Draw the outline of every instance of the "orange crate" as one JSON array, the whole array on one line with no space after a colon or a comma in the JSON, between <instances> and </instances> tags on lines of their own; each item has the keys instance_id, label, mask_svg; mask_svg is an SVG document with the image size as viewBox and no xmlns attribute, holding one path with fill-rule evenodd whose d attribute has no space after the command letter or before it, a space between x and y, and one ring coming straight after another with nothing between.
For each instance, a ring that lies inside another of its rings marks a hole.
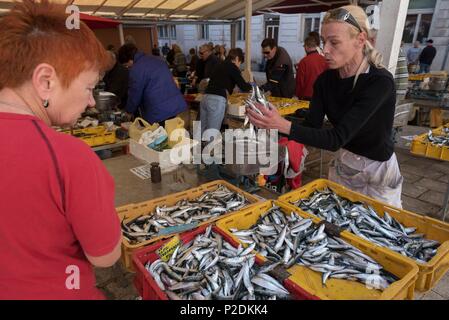
<instances>
[{"instance_id":1,"label":"orange crate","mask_svg":"<svg viewBox=\"0 0 449 320\"><path fill-rule=\"evenodd\" d=\"M136 251L133 255L133 262L136 273L134 281L134 285L141 296L143 300L169 300L168 296L160 289L154 279L146 269L145 266L149 261L154 262L158 257L157 250L160 248L170 240L165 240L165 241L152 245ZM300 300L317 300L318 298L305 291L289 279L285 279L282 284L290 293L293 299ZM204 232L208 225L203 225L203 226L191 231L180 234L181 243L186 243L194 239L198 235ZM236 248L239 244L221 230L213 226L212 231L219 234L224 238L222 239L230 244ZM256 257L256 264L261 265L263 262Z\"/></svg>"}]
</instances>

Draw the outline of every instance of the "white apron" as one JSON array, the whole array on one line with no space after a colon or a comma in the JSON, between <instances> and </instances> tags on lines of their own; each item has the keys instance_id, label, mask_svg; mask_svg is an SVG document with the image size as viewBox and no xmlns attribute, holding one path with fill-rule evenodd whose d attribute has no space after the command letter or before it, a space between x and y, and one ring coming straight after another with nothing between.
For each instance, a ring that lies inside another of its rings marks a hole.
<instances>
[{"instance_id":1,"label":"white apron","mask_svg":"<svg viewBox=\"0 0 449 320\"><path fill-rule=\"evenodd\" d=\"M355 154L344 149L340 149L337 153L334 160L330 163L328 177L329 179L350 189L398 208L402 208L402 203L401 198L403 178L401 174L396 156L394 153L389 160L384 162L372 160L362 156Z\"/></svg>"}]
</instances>

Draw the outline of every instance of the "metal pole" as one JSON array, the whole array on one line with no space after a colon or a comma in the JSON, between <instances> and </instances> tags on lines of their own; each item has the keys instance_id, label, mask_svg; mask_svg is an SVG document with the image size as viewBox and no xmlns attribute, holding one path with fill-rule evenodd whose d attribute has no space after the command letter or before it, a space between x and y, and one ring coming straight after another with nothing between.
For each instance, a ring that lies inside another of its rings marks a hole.
<instances>
[{"instance_id":1,"label":"metal pole","mask_svg":"<svg viewBox=\"0 0 449 320\"><path fill-rule=\"evenodd\" d=\"M246 11L245 9L246 14L245 25L246 23L245 42L245 70L243 74L244 78L248 81L252 81L253 79L252 73L251 70L251 31L252 9L252 0L246 0Z\"/></svg>"},{"instance_id":2,"label":"metal pole","mask_svg":"<svg viewBox=\"0 0 449 320\"><path fill-rule=\"evenodd\" d=\"M119 32L120 42L121 46L124 45L125 41L124 39L123 24L119 24L118 26Z\"/></svg>"},{"instance_id":3,"label":"metal pole","mask_svg":"<svg viewBox=\"0 0 449 320\"><path fill-rule=\"evenodd\" d=\"M237 25L238 24L234 23L232 24L231 25L231 48L236 48L237 31Z\"/></svg>"}]
</instances>

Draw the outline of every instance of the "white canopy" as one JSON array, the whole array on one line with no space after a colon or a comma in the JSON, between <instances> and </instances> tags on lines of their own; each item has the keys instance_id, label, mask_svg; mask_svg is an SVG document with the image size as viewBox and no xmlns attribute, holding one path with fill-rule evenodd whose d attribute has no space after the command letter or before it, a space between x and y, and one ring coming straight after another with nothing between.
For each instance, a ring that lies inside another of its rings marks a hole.
<instances>
[{"instance_id":1,"label":"white canopy","mask_svg":"<svg viewBox=\"0 0 449 320\"><path fill-rule=\"evenodd\" d=\"M100 16L125 19L129 18L164 19L180 19L184 20L188 19L201 20L228 20L242 17L245 13L245 5L246 1L242 0L53 0L53 1L69 5L73 4L78 6L83 13ZM283 0L252 0L253 12L281 3ZM7 11L12 5L13 0L0 0L0 11Z\"/></svg>"}]
</instances>

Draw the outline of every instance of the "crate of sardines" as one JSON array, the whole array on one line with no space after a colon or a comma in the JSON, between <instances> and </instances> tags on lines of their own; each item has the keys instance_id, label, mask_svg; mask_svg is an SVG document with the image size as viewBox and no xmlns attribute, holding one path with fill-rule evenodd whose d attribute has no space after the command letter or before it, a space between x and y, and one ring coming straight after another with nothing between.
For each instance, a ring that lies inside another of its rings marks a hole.
<instances>
[{"instance_id":1,"label":"crate of sardines","mask_svg":"<svg viewBox=\"0 0 449 320\"><path fill-rule=\"evenodd\" d=\"M179 235L165 241L136 251L133 256L133 261L136 271L134 283L143 300L277 300L313 298L290 280L282 278L276 270L279 264L271 263L264 263L252 252L252 248L244 248L221 231L211 225L205 225L194 230Z\"/></svg>"},{"instance_id":2,"label":"crate of sardines","mask_svg":"<svg viewBox=\"0 0 449 320\"><path fill-rule=\"evenodd\" d=\"M260 201L257 197L246 192L223 180L217 180L188 190L148 201L117 208L117 212L120 218L123 236L122 247L122 262L129 271L133 271L132 256L133 251L156 241L167 238L174 234L180 233L214 221L225 215L236 211Z\"/></svg>"},{"instance_id":3,"label":"crate of sardines","mask_svg":"<svg viewBox=\"0 0 449 320\"><path fill-rule=\"evenodd\" d=\"M424 156L430 158L441 160L449 161L449 124L430 131L421 135L416 136L412 142L411 147L411 153Z\"/></svg>"},{"instance_id":4,"label":"crate of sardines","mask_svg":"<svg viewBox=\"0 0 449 320\"><path fill-rule=\"evenodd\" d=\"M393 207L348 189L331 181L320 179L306 185L302 188L279 197L279 201L285 203L293 208L298 208L305 212L349 231L364 241L384 248L417 264L419 268L419 276L415 288L420 291L427 291L434 287L449 269L449 224L442 222L438 220Z\"/></svg>"},{"instance_id":5,"label":"crate of sardines","mask_svg":"<svg viewBox=\"0 0 449 320\"><path fill-rule=\"evenodd\" d=\"M293 210L287 205L277 201L267 201L217 221L217 227L233 239L240 242L246 250L254 250L262 261L269 261L285 268L290 280L310 294L320 299L342 300L394 300L413 299L418 269L416 265L407 259L392 253L385 249L361 241L349 232L340 230L331 224L327 224L309 216L298 210Z\"/></svg>"}]
</instances>

